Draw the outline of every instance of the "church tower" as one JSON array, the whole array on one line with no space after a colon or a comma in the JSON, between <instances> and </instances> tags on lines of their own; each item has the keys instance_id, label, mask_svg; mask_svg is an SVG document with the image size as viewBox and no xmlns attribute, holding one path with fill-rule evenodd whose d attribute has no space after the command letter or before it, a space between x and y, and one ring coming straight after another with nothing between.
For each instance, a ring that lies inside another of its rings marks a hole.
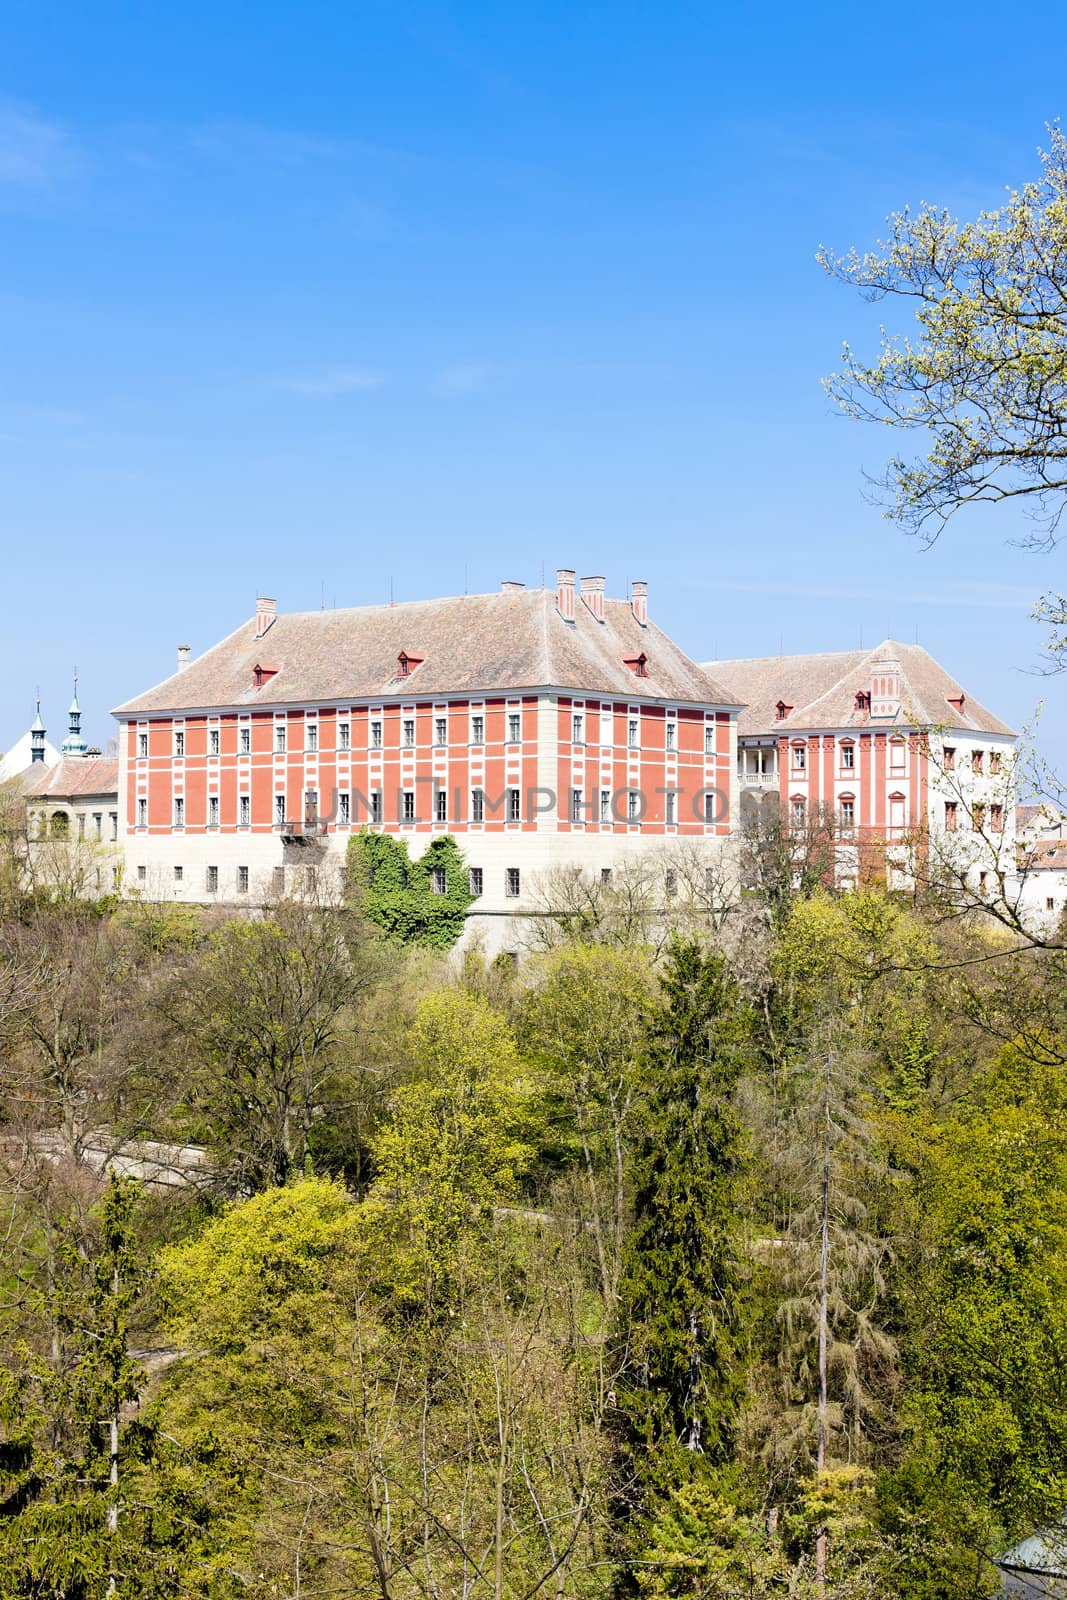
<instances>
[{"instance_id":1,"label":"church tower","mask_svg":"<svg viewBox=\"0 0 1067 1600\"><path fill-rule=\"evenodd\" d=\"M36 700L36 714L30 730L31 752L31 764L44 764L46 753L45 749L46 729L41 716L40 707L40 700L39 695Z\"/></svg>"},{"instance_id":2,"label":"church tower","mask_svg":"<svg viewBox=\"0 0 1067 1600\"><path fill-rule=\"evenodd\" d=\"M69 720L69 731L61 746L61 753L64 757L71 756L85 756L88 746L81 733L81 713L77 695L77 673L74 677L74 693L68 714Z\"/></svg>"}]
</instances>

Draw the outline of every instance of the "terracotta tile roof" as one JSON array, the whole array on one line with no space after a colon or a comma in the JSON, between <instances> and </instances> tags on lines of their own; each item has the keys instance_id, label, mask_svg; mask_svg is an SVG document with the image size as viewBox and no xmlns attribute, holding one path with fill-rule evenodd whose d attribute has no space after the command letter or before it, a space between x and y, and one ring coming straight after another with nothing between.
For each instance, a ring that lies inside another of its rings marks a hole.
<instances>
[{"instance_id":1,"label":"terracotta tile roof","mask_svg":"<svg viewBox=\"0 0 1067 1600\"><path fill-rule=\"evenodd\" d=\"M118 762L115 757L64 757L25 785L23 791L27 798L49 798L57 801L65 799L70 800L92 796L118 796Z\"/></svg>"},{"instance_id":2,"label":"terracotta tile roof","mask_svg":"<svg viewBox=\"0 0 1067 1600\"><path fill-rule=\"evenodd\" d=\"M830 729L858 727L949 727L955 730L1012 735L1014 731L966 693L951 675L921 646L886 640L874 649L802 655L703 662L703 669L724 684L745 707L738 720L741 735L804 729ZM856 709L856 694L869 689L876 664L890 659L899 663L902 671L901 707L893 717L873 717ZM783 720L778 718L777 705L780 700L793 708ZM963 706L949 701L963 694Z\"/></svg>"},{"instance_id":3,"label":"terracotta tile roof","mask_svg":"<svg viewBox=\"0 0 1067 1600\"><path fill-rule=\"evenodd\" d=\"M605 599L602 624L578 598L574 624L564 622L556 609L556 590L538 589L338 610L279 614L262 639L256 639L254 619L162 683L117 708L116 716L217 707L336 702L373 698L501 692L545 686L624 698L681 701L727 706L737 702L652 623L640 627L628 601ZM400 652L422 659L407 678L397 677ZM638 678L624 660L647 654L647 677ZM257 665L272 674L257 689L253 671Z\"/></svg>"},{"instance_id":4,"label":"terracotta tile roof","mask_svg":"<svg viewBox=\"0 0 1067 1600\"><path fill-rule=\"evenodd\" d=\"M1038 870L1067 870L1067 844L1059 840L1042 840L1027 846L1020 846L1018 852L1018 863L1021 870L1029 871Z\"/></svg>"}]
</instances>

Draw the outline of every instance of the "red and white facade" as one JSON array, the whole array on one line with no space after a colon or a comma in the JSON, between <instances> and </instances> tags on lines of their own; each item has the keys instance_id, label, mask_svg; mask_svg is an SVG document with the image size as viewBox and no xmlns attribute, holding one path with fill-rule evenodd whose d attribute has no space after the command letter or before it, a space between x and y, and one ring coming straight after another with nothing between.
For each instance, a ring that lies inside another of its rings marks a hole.
<instances>
[{"instance_id":1,"label":"red and white facade","mask_svg":"<svg viewBox=\"0 0 1067 1600\"><path fill-rule=\"evenodd\" d=\"M876 865L893 887L912 880L917 845L936 863L950 863L981 887L996 861L1010 861L1014 847L1014 733L971 697L923 649L887 640L875 650L707 663L706 669L746 703L740 718L737 760L742 809L769 796L798 834L818 818L834 817L838 834L837 879L840 887L852 888Z\"/></svg>"},{"instance_id":2,"label":"red and white facade","mask_svg":"<svg viewBox=\"0 0 1067 1600\"><path fill-rule=\"evenodd\" d=\"M127 892L183 901L261 903L291 892L334 892L349 837L367 825L407 837L414 857L437 835L452 834L464 852L476 894L470 916L496 948L516 937L507 920L529 912L541 875L560 865L607 871L628 855L667 849L674 840L695 841L714 855L728 839L737 792L737 705L648 620L646 585L634 583L631 600L606 599L602 578L576 580L563 568L555 592L505 584L500 594L337 612L276 614L272 601L258 602L256 619L192 663L181 658L172 678L119 709L119 794Z\"/></svg>"}]
</instances>

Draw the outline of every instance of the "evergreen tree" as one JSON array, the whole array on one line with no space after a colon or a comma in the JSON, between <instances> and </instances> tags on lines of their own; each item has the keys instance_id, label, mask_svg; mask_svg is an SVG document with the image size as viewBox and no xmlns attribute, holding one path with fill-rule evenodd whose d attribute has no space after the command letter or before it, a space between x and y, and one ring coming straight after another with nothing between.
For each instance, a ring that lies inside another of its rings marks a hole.
<instances>
[{"instance_id":1,"label":"evergreen tree","mask_svg":"<svg viewBox=\"0 0 1067 1600\"><path fill-rule=\"evenodd\" d=\"M620 1299L626 1350L618 1403L624 1423L619 1515L653 1510L656 1497L668 1497L695 1472L727 1461L744 1382L741 1303L744 1279L734 1232L743 1138L734 1099L748 1023L734 983L721 957L703 954L695 941L675 940L662 981L664 1001L653 1015L639 1077L643 1125L633 1162L634 1222L627 1245Z\"/></svg>"}]
</instances>

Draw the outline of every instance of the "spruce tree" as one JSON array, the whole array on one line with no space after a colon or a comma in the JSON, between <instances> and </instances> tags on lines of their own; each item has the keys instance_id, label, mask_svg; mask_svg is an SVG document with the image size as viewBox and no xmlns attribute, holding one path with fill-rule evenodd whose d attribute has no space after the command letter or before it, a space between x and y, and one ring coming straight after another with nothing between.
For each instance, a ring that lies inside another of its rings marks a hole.
<instances>
[{"instance_id":1,"label":"spruce tree","mask_svg":"<svg viewBox=\"0 0 1067 1600\"><path fill-rule=\"evenodd\" d=\"M640 1515L695 1471L728 1460L743 1383L741 1306L744 1278L736 1236L737 1191L742 1165L743 1135L734 1099L748 1026L737 988L720 956L703 954L695 940L674 940L662 980L663 1002L652 1015L640 1072L642 1130L632 1163L634 1219L626 1250L621 1295L624 1364L618 1399L623 1422L620 1516Z\"/></svg>"}]
</instances>

